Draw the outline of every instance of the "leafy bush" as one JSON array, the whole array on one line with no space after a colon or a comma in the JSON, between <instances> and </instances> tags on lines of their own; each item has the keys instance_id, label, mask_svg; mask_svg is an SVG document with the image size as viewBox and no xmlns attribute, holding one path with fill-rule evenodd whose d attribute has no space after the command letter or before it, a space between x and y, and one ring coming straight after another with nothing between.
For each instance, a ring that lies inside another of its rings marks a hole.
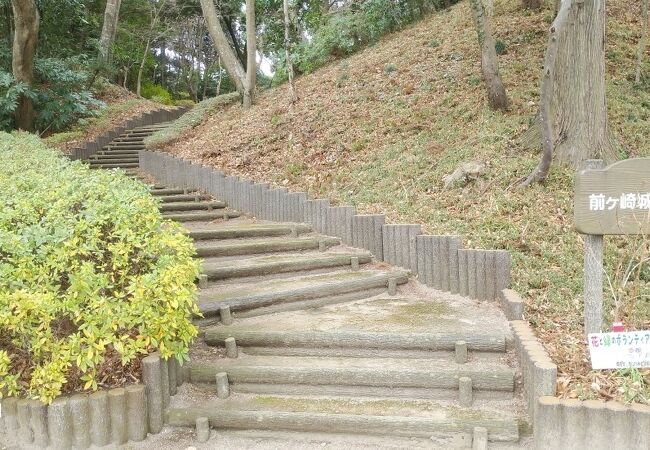
<instances>
[{"instance_id":1,"label":"leafy bush","mask_svg":"<svg viewBox=\"0 0 650 450\"><path fill-rule=\"evenodd\" d=\"M204 100L196 104L192 109L181 116L168 127L164 129L157 131L150 136L146 137L144 141L146 148L151 149L159 148L172 142L181 137L183 133L201 124L207 115L240 99L238 92L233 92Z\"/></svg>"},{"instance_id":2,"label":"leafy bush","mask_svg":"<svg viewBox=\"0 0 650 450\"><path fill-rule=\"evenodd\" d=\"M182 107L190 107L188 108L194 107L195 103L193 100L176 100L174 103L175 106Z\"/></svg>"},{"instance_id":3,"label":"leafy bush","mask_svg":"<svg viewBox=\"0 0 650 450\"><path fill-rule=\"evenodd\" d=\"M33 86L29 86L24 83L16 81L11 74L0 69L0 130L10 130L14 128L14 114L21 96L25 95L32 99L36 113L35 122L36 129L42 132L51 132L61 130L83 117L94 117L104 107L104 103L94 98L93 94L85 87L90 75L79 67L85 63L83 57L78 57L65 60L51 58L45 59L35 59L35 82Z\"/></svg>"},{"instance_id":4,"label":"leafy bush","mask_svg":"<svg viewBox=\"0 0 650 450\"><path fill-rule=\"evenodd\" d=\"M196 311L194 282L199 272L199 263L193 258L194 247L177 225L163 221L154 198L149 194L146 186L117 171L92 171L79 162L71 162L45 147L37 137L23 133L10 135L0 132L0 185L0 339L0 395L26 395L48 402L61 393L79 389L96 389L98 384L109 385L111 377L118 382L128 373L137 373L141 357L157 349L166 358L186 359L189 345L198 332L190 320Z\"/></svg>"},{"instance_id":5,"label":"leafy bush","mask_svg":"<svg viewBox=\"0 0 650 450\"><path fill-rule=\"evenodd\" d=\"M498 55L502 55L506 53L506 45L503 41L499 40L496 40L495 45L495 50L497 54Z\"/></svg>"},{"instance_id":6,"label":"leafy bush","mask_svg":"<svg viewBox=\"0 0 650 450\"><path fill-rule=\"evenodd\" d=\"M171 93L161 85L155 84L150 81L145 81L142 85L141 89L141 93L142 97L167 105L172 105L173 101Z\"/></svg>"}]
</instances>

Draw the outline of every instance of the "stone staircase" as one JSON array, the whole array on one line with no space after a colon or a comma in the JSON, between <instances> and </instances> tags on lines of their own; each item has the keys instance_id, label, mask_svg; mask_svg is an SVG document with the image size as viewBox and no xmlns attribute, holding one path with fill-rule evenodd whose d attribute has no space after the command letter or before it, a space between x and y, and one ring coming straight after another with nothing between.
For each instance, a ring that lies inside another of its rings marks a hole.
<instances>
[{"instance_id":1,"label":"stone staircase","mask_svg":"<svg viewBox=\"0 0 650 450\"><path fill-rule=\"evenodd\" d=\"M114 141L89 162L93 168L122 168L151 185L151 194L160 199L160 209L166 218L181 222L197 246L197 257L204 259L198 303L203 317L195 318L201 334L183 370L185 383L171 401L166 420L173 427L195 427L198 418L206 418L218 434L235 430L254 431L258 439L266 433L286 433L287 442L300 442L299 437L312 432L341 449L360 435L373 439L371 447L419 447L442 448L521 448L520 433L527 428L508 322L495 305L439 292L418 283L408 271L375 260L369 252L344 246L339 239L317 234L306 224L268 222L229 208L226 203L201 192L150 183L151 177L138 171L137 150L142 147L142 138L165 124L134 129Z\"/></svg>"}]
</instances>

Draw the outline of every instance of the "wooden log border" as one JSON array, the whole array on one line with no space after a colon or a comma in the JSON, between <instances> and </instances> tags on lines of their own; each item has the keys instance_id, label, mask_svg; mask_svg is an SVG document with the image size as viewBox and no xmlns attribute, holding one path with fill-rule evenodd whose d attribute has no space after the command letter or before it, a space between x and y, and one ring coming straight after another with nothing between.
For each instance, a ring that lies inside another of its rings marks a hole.
<instances>
[{"instance_id":1,"label":"wooden log border","mask_svg":"<svg viewBox=\"0 0 650 450\"><path fill-rule=\"evenodd\" d=\"M227 202L232 209L246 211L263 220L308 223L315 231L340 238L346 244L370 251L378 261L383 261L406 268L418 276L420 282L441 291L487 301L496 301L504 304L502 291L508 288L510 283L511 259L508 251L502 250L464 249L462 236L435 236L423 235L419 224L387 224L385 216L380 214L367 215L357 214L356 208L348 205L331 206L328 199L310 199L305 192L289 192L287 188L279 188L229 175L212 167L181 159L162 152L143 150L139 153L141 169L154 175L164 183L186 189L197 189Z\"/></svg>"},{"instance_id":2,"label":"wooden log border","mask_svg":"<svg viewBox=\"0 0 650 450\"><path fill-rule=\"evenodd\" d=\"M49 444L55 448L88 448L91 443L98 446L110 445L115 446L144 440L148 433L156 434L161 431L162 423L155 423L151 427L151 416L162 421L169 406L167 399L175 394L184 379L180 364L173 358L163 360L157 352L144 358L150 363L147 367L156 369L147 373L147 383L130 385L125 388L117 388L89 393L78 393L57 397L50 405L46 405L37 400L8 397L0 400L0 441L12 445L46 448Z\"/></svg>"},{"instance_id":3,"label":"wooden log border","mask_svg":"<svg viewBox=\"0 0 650 450\"><path fill-rule=\"evenodd\" d=\"M114 139L127 131L137 127L152 125L177 119L189 109L185 108L178 108L173 110L158 109L148 112L143 113L139 116L128 120L124 124L109 131L105 132L93 140L85 143L79 147L73 148L68 158L72 160L82 160L87 159L108 144Z\"/></svg>"}]
</instances>

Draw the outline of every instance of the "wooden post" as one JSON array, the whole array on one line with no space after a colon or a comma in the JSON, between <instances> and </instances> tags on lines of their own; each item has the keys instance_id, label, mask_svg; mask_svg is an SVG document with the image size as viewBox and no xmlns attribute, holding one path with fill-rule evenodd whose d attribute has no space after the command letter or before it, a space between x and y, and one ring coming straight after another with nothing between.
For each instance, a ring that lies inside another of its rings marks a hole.
<instances>
[{"instance_id":1,"label":"wooden post","mask_svg":"<svg viewBox=\"0 0 650 450\"><path fill-rule=\"evenodd\" d=\"M584 246L584 326L585 334L601 332L603 319L603 235L597 235L583 234ZM583 163L582 170L589 169L600 169L604 167L604 162L601 160L588 160Z\"/></svg>"}]
</instances>

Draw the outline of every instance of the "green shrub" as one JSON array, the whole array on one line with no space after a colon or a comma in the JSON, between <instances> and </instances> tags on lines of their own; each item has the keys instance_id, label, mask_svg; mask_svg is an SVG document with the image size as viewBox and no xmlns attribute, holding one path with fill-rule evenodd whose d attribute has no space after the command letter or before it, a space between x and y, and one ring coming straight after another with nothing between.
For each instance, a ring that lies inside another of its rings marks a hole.
<instances>
[{"instance_id":1,"label":"green shrub","mask_svg":"<svg viewBox=\"0 0 650 450\"><path fill-rule=\"evenodd\" d=\"M178 225L163 221L155 199L148 192L148 188L119 171L92 171L79 162L71 162L45 147L37 137L23 133L10 135L0 132L0 205L0 381L0 395L26 395L48 402L62 393L81 388L94 390L108 378L118 379L125 374L137 372L140 358L156 349L166 358L187 359L188 347L197 332L190 319L197 312L194 282L199 272L199 263L193 258L194 248L189 238L181 233Z\"/></svg>"},{"instance_id":2,"label":"green shrub","mask_svg":"<svg viewBox=\"0 0 650 450\"><path fill-rule=\"evenodd\" d=\"M171 93L161 85L155 84L150 81L144 81L141 87L141 93L142 97L167 105L171 105L174 103L172 97Z\"/></svg>"},{"instance_id":3,"label":"green shrub","mask_svg":"<svg viewBox=\"0 0 650 450\"><path fill-rule=\"evenodd\" d=\"M36 59L34 67L35 75L35 81L33 86L29 86L24 83L16 81L11 74L0 69L0 130L10 130L14 128L14 116L20 97L24 95L32 99L36 113L35 120L35 127L37 131L49 133L62 130L82 118L96 116L105 107L104 103L94 98L93 94L86 88L90 74L78 67L85 64L86 58L82 55L78 57L65 59L47 58Z\"/></svg>"},{"instance_id":4,"label":"green shrub","mask_svg":"<svg viewBox=\"0 0 650 450\"><path fill-rule=\"evenodd\" d=\"M192 100L176 100L174 103L175 106L182 107L193 107L195 104L196 103Z\"/></svg>"},{"instance_id":5,"label":"green shrub","mask_svg":"<svg viewBox=\"0 0 650 450\"><path fill-rule=\"evenodd\" d=\"M497 54L498 55L502 55L506 53L506 45L503 41L499 40L496 40L495 45L495 50Z\"/></svg>"},{"instance_id":6,"label":"green shrub","mask_svg":"<svg viewBox=\"0 0 650 450\"><path fill-rule=\"evenodd\" d=\"M145 138L144 143L147 149L156 149L168 144L181 137L183 133L201 124L207 115L240 99L238 92L233 92L204 100L196 104L192 109L181 116L171 124L172 125Z\"/></svg>"}]
</instances>

